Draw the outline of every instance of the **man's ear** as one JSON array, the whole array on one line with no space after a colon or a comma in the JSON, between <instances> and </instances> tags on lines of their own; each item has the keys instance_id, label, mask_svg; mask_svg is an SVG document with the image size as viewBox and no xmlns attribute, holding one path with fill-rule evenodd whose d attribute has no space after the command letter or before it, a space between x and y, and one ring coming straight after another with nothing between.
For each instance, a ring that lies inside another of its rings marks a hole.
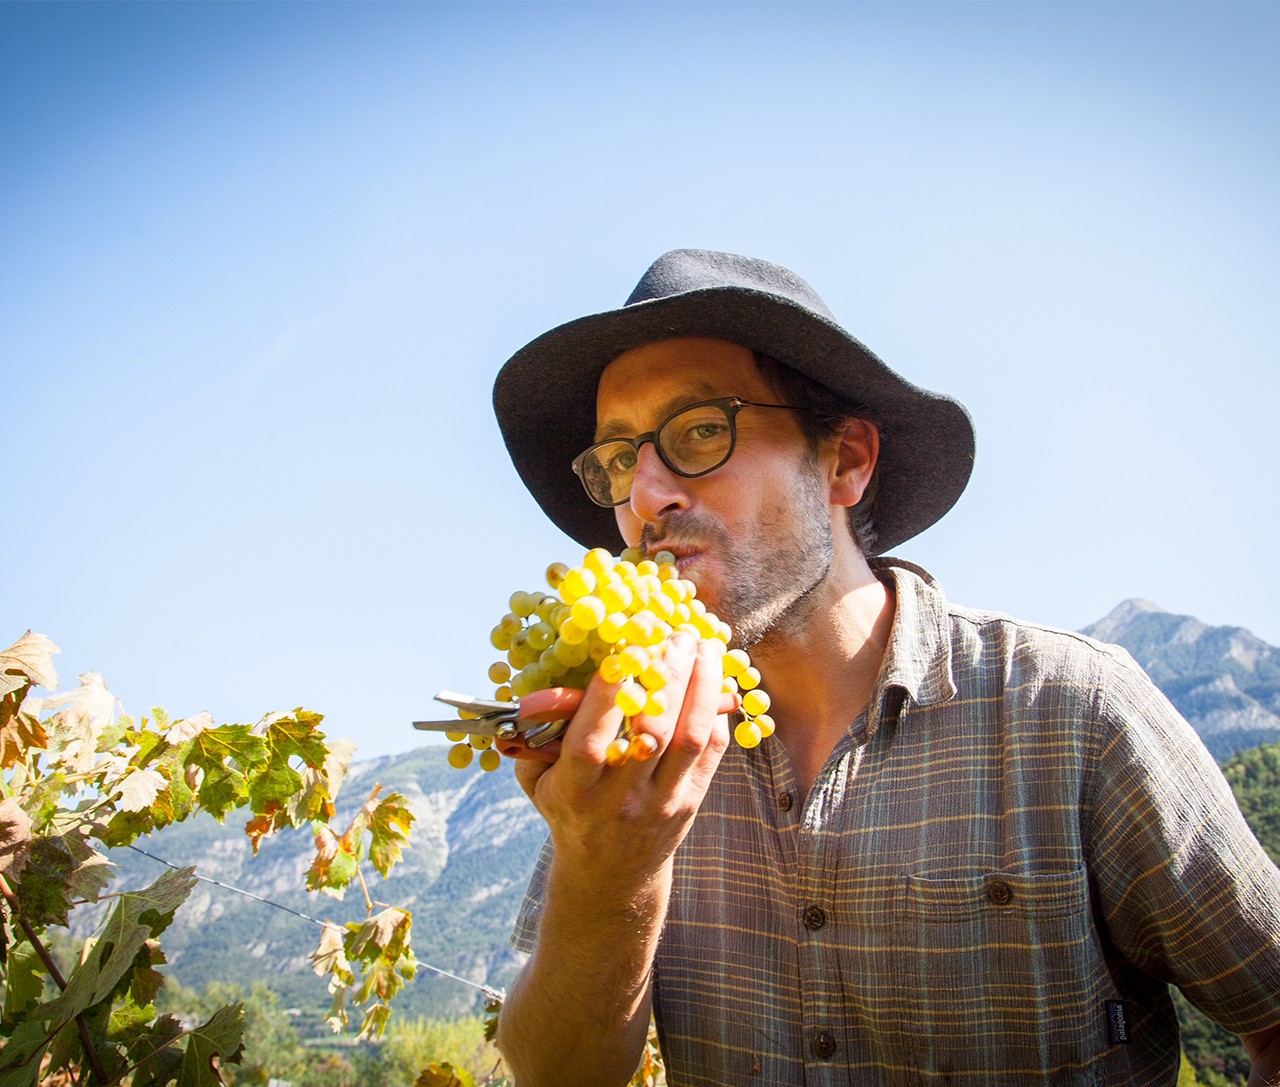
<instances>
[{"instance_id":1,"label":"man's ear","mask_svg":"<svg viewBox=\"0 0 1280 1087\"><path fill-rule=\"evenodd\" d=\"M859 504L871 480L879 453L879 430L873 422L850 417L845 423L843 431L834 439L836 455L830 478L830 499L833 504L848 507Z\"/></svg>"}]
</instances>

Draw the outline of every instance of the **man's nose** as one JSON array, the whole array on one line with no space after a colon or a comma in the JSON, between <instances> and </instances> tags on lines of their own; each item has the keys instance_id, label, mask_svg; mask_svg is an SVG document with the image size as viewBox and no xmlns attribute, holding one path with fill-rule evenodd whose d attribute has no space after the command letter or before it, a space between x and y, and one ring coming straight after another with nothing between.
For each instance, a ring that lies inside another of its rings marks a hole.
<instances>
[{"instance_id":1,"label":"man's nose","mask_svg":"<svg viewBox=\"0 0 1280 1087\"><path fill-rule=\"evenodd\" d=\"M671 470L659 457L654 442L643 443L637 451L637 466L633 477L629 506L636 516L647 523L656 524L666 515L676 510L687 508L689 501L686 485L688 481Z\"/></svg>"}]
</instances>

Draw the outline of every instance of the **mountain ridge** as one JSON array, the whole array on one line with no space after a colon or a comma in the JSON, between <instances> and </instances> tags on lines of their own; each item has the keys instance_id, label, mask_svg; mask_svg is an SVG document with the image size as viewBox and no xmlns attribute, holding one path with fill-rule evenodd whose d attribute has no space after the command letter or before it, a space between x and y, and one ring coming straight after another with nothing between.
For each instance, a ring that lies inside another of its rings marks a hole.
<instances>
[{"instance_id":1,"label":"mountain ridge","mask_svg":"<svg viewBox=\"0 0 1280 1087\"><path fill-rule=\"evenodd\" d=\"M1087 636L1119 645L1129 652L1197 732L1216 759L1223 760L1238 751L1263 743L1280 742L1280 651L1241 627L1209 625L1192 616L1169 613L1149 601L1133 598L1122 602L1104 617L1080 631Z\"/></svg>"}]
</instances>

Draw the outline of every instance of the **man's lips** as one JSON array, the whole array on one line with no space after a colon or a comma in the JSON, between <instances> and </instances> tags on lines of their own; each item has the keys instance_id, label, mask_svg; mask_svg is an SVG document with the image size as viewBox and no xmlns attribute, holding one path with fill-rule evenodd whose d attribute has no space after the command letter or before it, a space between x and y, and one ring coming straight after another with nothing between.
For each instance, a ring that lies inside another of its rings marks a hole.
<instances>
[{"instance_id":1,"label":"man's lips","mask_svg":"<svg viewBox=\"0 0 1280 1087\"><path fill-rule=\"evenodd\" d=\"M694 546L675 544L668 542L664 542L651 545L647 552L650 558L663 551L668 552L675 556L677 568L683 576L687 568L695 564L702 553L700 549Z\"/></svg>"}]
</instances>

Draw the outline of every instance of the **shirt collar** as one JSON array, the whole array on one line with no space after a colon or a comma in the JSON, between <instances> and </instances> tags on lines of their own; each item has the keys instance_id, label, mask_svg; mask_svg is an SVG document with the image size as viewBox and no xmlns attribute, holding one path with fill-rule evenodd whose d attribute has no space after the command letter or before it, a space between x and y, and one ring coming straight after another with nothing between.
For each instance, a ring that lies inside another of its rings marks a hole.
<instances>
[{"instance_id":1,"label":"shirt collar","mask_svg":"<svg viewBox=\"0 0 1280 1087\"><path fill-rule=\"evenodd\" d=\"M903 695L919 706L933 705L952 699L957 690L953 675L949 611L945 594L935 579L923 568L901 559L871 559L871 566L876 575L894 590L895 612L888 645L870 704L867 725L868 739L876 731L883 716L894 714L895 707L901 707ZM895 692L901 692L897 698L889 698Z\"/></svg>"}]
</instances>

